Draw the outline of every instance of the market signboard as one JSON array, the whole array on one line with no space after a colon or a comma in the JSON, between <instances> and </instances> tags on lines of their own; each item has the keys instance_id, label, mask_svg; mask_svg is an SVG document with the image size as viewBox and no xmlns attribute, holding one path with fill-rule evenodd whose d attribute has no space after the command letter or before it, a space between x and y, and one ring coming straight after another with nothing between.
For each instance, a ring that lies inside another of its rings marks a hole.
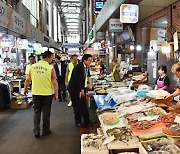
<instances>
[{"instance_id":1,"label":"market signboard","mask_svg":"<svg viewBox=\"0 0 180 154\"><path fill-rule=\"evenodd\" d=\"M14 36L12 35L5 35L1 40L0 45L3 47L13 47L15 42L14 40Z\"/></svg>"},{"instance_id":2,"label":"market signboard","mask_svg":"<svg viewBox=\"0 0 180 154\"><path fill-rule=\"evenodd\" d=\"M6 4L1 1L0 2L0 26L7 28L8 24L8 20L9 22L8 17L8 13Z\"/></svg>"},{"instance_id":3,"label":"market signboard","mask_svg":"<svg viewBox=\"0 0 180 154\"><path fill-rule=\"evenodd\" d=\"M17 48L20 49L28 49L29 48L28 45L28 40L26 39L19 39L18 37L17 42Z\"/></svg>"},{"instance_id":4,"label":"market signboard","mask_svg":"<svg viewBox=\"0 0 180 154\"><path fill-rule=\"evenodd\" d=\"M109 31L112 32L122 32L123 30L123 24L121 23L119 19L110 19L109 22Z\"/></svg>"},{"instance_id":5,"label":"market signboard","mask_svg":"<svg viewBox=\"0 0 180 154\"><path fill-rule=\"evenodd\" d=\"M41 43L34 43L33 45L33 49L36 50L42 49L42 47Z\"/></svg>"},{"instance_id":6,"label":"market signboard","mask_svg":"<svg viewBox=\"0 0 180 154\"><path fill-rule=\"evenodd\" d=\"M26 27L25 29L26 26L25 19L18 14L17 12L13 11L12 22L13 22L12 25L12 29L13 31L18 33L24 35L26 31Z\"/></svg>"},{"instance_id":7,"label":"market signboard","mask_svg":"<svg viewBox=\"0 0 180 154\"><path fill-rule=\"evenodd\" d=\"M136 23L138 22L139 12L139 7L138 5L130 4L122 4L120 8L120 22L125 23Z\"/></svg>"}]
</instances>

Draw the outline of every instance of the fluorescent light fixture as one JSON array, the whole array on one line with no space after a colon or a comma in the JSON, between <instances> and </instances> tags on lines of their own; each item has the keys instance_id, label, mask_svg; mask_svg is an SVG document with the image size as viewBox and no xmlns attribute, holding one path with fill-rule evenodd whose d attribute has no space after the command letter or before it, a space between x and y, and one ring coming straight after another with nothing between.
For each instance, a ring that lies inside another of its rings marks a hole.
<instances>
[{"instance_id":1,"label":"fluorescent light fixture","mask_svg":"<svg viewBox=\"0 0 180 154\"><path fill-rule=\"evenodd\" d=\"M66 26L70 29L78 29L78 26Z\"/></svg>"},{"instance_id":2,"label":"fluorescent light fixture","mask_svg":"<svg viewBox=\"0 0 180 154\"><path fill-rule=\"evenodd\" d=\"M67 23L67 26L78 26L80 24L76 23Z\"/></svg>"}]
</instances>

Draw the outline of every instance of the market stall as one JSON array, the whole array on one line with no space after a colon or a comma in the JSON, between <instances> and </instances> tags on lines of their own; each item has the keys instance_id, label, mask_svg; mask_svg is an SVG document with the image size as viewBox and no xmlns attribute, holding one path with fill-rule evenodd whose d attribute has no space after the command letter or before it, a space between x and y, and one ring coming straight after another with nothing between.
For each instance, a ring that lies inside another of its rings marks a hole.
<instances>
[{"instance_id":1,"label":"market stall","mask_svg":"<svg viewBox=\"0 0 180 154\"><path fill-rule=\"evenodd\" d=\"M105 76L104 80L98 80L98 75L94 76L94 93L93 97L96 104L97 108L96 112L101 126L97 130L97 134L82 135L81 140L81 153L123 153L129 154L133 153L148 154L176 154L180 153L180 116L177 108L173 108L173 100L169 99L165 100L164 97L170 93L162 90L152 90L149 86L145 85L141 85L135 90L131 88L134 82L146 80L146 75L142 74L138 75L136 74L129 79L122 82L111 82L110 76Z\"/></svg>"}]
</instances>

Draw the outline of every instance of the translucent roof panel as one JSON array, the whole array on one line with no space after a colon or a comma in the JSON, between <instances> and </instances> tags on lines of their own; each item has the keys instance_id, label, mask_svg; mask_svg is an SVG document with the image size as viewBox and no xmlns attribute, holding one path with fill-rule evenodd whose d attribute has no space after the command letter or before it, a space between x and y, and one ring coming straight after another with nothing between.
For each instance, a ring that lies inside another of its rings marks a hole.
<instances>
[{"instance_id":1,"label":"translucent roof panel","mask_svg":"<svg viewBox=\"0 0 180 154\"><path fill-rule=\"evenodd\" d=\"M64 15L67 27L68 35L69 39L71 38L75 38L76 36L76 39L79 38L79 26L80 12L81 8L80 10L81 5L80 0L61 0L61 9Z\"/></svg>"}]
</instances>

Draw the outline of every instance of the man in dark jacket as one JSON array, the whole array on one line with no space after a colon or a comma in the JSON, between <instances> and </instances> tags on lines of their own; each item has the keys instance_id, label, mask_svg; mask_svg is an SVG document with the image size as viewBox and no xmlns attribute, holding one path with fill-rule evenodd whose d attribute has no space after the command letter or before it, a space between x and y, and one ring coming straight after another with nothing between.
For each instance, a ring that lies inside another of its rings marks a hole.
<instances>
[{"instance_id":1,"label":"man in dark jacket","mask_svg":"<svg viewBox=\"0 0 180 154\"><path fill-rule=\"evenodd\" d=\"M56 62L56 64L54 66L57 78L58 86L59 99L60 103L62 101L66 101L66 90L65 81L66 69L66 65L62 62L61 61L61 57L57 55L55 60Z\"/></svg>"},{"instance_id":2,"label":"man in dark jacket","mask_svg":"<svg viewBox=\"0 0 180 154\"><path fill-rule=\"evenodd\" d=\"M68 90L70 94L75 115L75 125L79 127L85 127L89 124L93 124L95 122L90 121L89 116L89 112L86 104L85 89L85 82L88 75L88 68L90 65L92 60L92 56L89 54L85 54L82 58L82 62L81 62L75 66L72 73L71 78L68 85ZM83 117L84 123L81 122L82 117Z\"/></svg>"}]
</instances>

